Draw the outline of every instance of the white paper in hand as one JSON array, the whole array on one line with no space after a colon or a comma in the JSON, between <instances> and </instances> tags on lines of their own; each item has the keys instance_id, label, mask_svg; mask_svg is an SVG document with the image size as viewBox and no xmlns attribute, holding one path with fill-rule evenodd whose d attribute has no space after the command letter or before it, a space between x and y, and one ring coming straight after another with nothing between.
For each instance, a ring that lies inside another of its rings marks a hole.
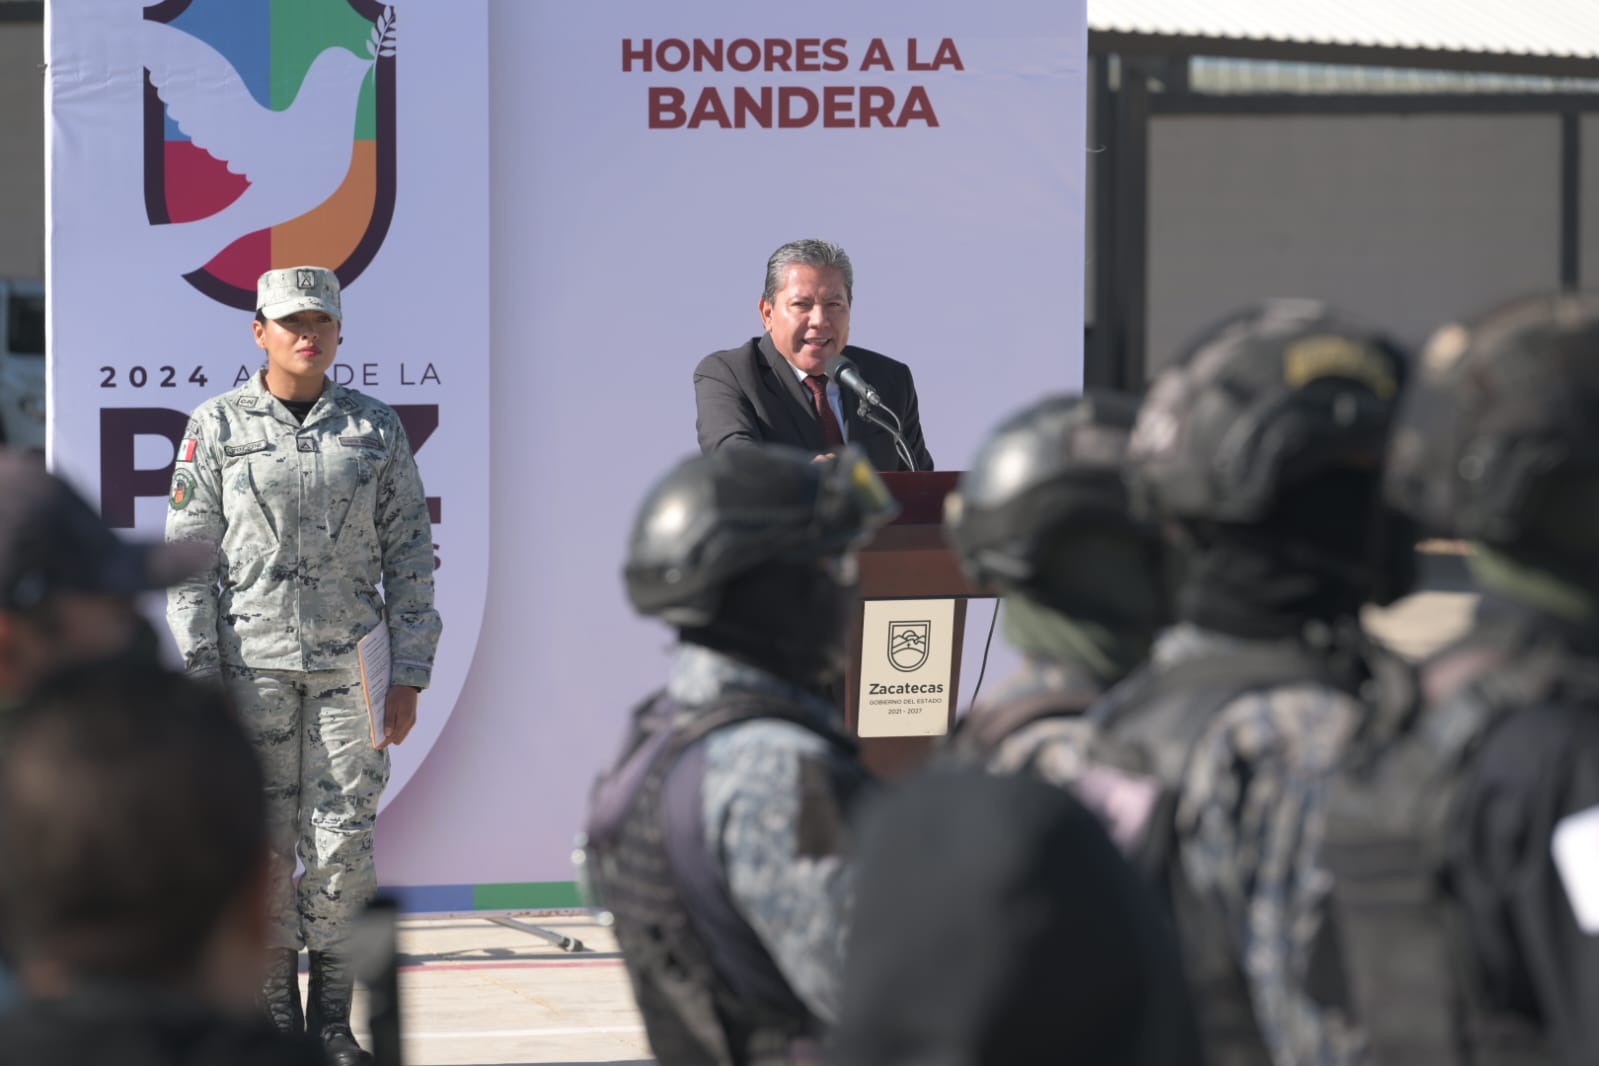
<instances>
[{"instance_id":1,"label":"white paper in hand","mask_svg":"<svg viewBox=\"0 0 1599 1066\"><path fill-rule=\"evenodd\" d=\"M372 743L375 748L382 742L387 693L390 685L390 642L387 622L383 621L358 643L358 654L364 698L370 726Z\"/></svg>"}]
</instances>

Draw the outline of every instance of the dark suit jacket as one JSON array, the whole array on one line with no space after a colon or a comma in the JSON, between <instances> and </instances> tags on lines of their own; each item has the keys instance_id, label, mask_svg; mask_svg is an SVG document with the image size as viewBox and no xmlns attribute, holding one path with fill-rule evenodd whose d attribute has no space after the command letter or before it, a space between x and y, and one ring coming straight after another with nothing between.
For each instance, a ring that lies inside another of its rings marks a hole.
<instances>
[{"instance_id":1,"label":"dark suit jacket","mask_svg":"<svg viewBox=\"0 0 1599 1066\"><path fill-rule=\"evenodd\" d=\"M826 450L822 429L808 391L767 333L737 348L716 352L704 358L694 370L698 440L706 455L721 447L752 442L780 443L800 447L817 454ZM855 362L864 377L901 420L903 436L919 471L935 469L924 441L916 393L910 369L904 363L865 349L847 345L843 353ZM843 390L846 441L863 449L877 470L905 470L888 432L858 416L854 393Z\"/></svg>"}]
</instances>

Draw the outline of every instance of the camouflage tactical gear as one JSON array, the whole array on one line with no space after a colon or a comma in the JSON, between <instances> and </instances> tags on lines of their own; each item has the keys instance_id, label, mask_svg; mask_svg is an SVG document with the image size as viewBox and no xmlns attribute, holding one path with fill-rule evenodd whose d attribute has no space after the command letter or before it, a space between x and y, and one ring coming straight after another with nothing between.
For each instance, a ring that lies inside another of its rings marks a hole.
<instances>
[{"instance_id":1,"label":"camouflage tactical gear","mask_svg":"<svg viewBox=\"0 0 1599 1066\"><path fill-rule=\"evenodd\" d=\"M976 703L958 728L951 745L957 756L973 757L997 772L1038 771L1034 758L1055 746L1058 735L1086 728L1079 715L1106 689L1142 661L1156 632L1167 618L1165 582L1156 528L1131 516L1121 468L1138 407L1135 398L1112 392L1092 391L1081 396L1050 396L1005 419L986 439L945 505L944 530L971 581L1006 593L1003 609L1005 637L1028 657L1025 666L995 695Z\"/></svg>"},{"instance_id":2,"label":"camouflage tactical gear","mask_svg":"<svg viewBox=\"0 0 1599 1066\"><path fill-rule=\"evenodd\" d=\"M1039 764L1077 764L1079 794L1110 817L1112 834L1157 870L1173 901L1210 1060L1216 1063L1271 1063L1277 1066L1334 1066L1361 1062L1362 1035L1342 1002L1340 975L1328 962L1334 934L1327 917L1328 878L1319 856L1325 816L1324 783L1364 720L1356 672L1337 685L1314 651L1295 642L1248 641L1181 624L1160 638L1150 667L1132 677L1088 712L1103 736L1086 758L1057 754ZM1166 801L1138 804L1138 773L1158 781ZM1149 811L1147 830L1130 823L1131 811L1141 806ZM1096 764L1105 752L1111 754L1103 782Z\"/></svg>"},{"instance_id":3,"label":"camouflage tactical gear","mask_svg":"<svg viewBox=\"0 0 1599 1066\"><path fill-rule=\"evenodd\" d=\"M1471 849L1456 846L1462 838L1475 836L1461 817L1460 795L1474 757L1505 716L1547 697L1555 688L1561 663L1527 639L1525 630L1478 632L1429 663L1428 676L1483 671L1462 682L1449 698L1384 730L1369 730L1328 789L1325 865L1331 879L1330 906L1342 944L1341 959L1352 999L1368 1039L1368 1061L1379 1066L1424 1062L1447 1066L1528 1066L1552 1061L1539 1026L1531 1018L1491 1007L1465 936L1452 864Z\"/></svg>"},{"instance_id":4,"label":"camouflage tactical gear","mask_svg":"<svg viewBox=\"0 0 1599 1066\"><path fill-rule=\"evenodd\" d=\"M678 651L667 693L687 706L704 708L743 693L780 698L813 721L808 727L778 720L757 720L721 731L706 740L702 790L705 837L723 858L728 886L741 911L770 952L796 994L824 1021L833 1022L838 1013L844 934L852 885L843 814L868 779L852 748L838 744L838 711L832 704L707 649L684 644Z\"/></svg>"},{"instance_id":5,"label":"camouflage tactical gear","mask_svg":"<svg viewBox=\"0 0 1599 1066\"><path fill-rule=\"evenodd\" d=\"M215 549L215 566L169 591L168 620L190 673L214 673L223 665L266 670L311 671L349 667L358 641L385 619L390 629L393 683L426 688L442 623L433 605L433 557L430 519L423 488L403 427L391 407L353 390L329 383L301 425L270 392L258 372L247 384L202 404L192 416L176 461L167 524L167 540L200 542Z\"/></svg>"},{"instance_id":6,"label":"camouflage tactical gear","mask_svg":"<svg viewBox=\"0 0 1599 1066\"><path fill-rule=\"evenodd\" d=\"M1061 663L1029 660L991 696L979 700L959 722L948 743L948 750L955 760L972 759L996 773L1032 772L1053 784L1068 786L1076 782L1076 773L1054 776L1039 763L1046 752L1059 748L1077 749L1085 744L1092 727L1082 715L1104 691L1099 677Z\"/></svg>"},{"instance_id":7,"label":"camouflage tactical gear","mask_svg":"<svg viewBox=\"0 0 1599 1066\"><path fill-rule=\"evenodd\" d=\"M589 821L586 866L605 906L611 911L654 1052L662 1063L785 1064L797 1043L813 1043L837 1013L843 937L851 880L841 849L845 804L863 779L850 742L835 732L833 707L771 675L696 645L682 645L667 692L651 698L635 713L633 730L615 767L596 782Z\"/></svg>"}]
</instances>

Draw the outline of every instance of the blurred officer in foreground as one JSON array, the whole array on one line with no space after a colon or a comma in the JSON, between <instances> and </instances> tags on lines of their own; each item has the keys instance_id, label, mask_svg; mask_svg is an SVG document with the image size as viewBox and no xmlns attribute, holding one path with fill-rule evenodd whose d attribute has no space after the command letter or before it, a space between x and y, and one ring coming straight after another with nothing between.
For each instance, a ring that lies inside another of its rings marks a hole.
<instances>
[{"instance_id":1,"label":"blurred officer in foreground","mask_svg":"<svg viewBox=\"0 0 1599 1066\"><path fill-rule=\"evenodd\" d=\"M1069 792L1023 775L996 775L974 766L935 765L873 802L861 829L856 898L845 969L843 1014L829 1061L834 1066L1034 1066L1081 1062L1104 1066L1176 1066L1203 1061L1169 918L1148 883L1119 853L1100 824Z\"/></svg>"},{"instance_id":2,"label":"blurred officer in foreground","mask_svg":"<svg viewBox=\"0 0 1599 1066\"><path fill-rule=\"evenodd\" d=\"M1592 1064L1599 1053L1599 708L1599 295L1548 295L1507 305L1434 335L1398 417L1386 485L1388 497L1429 529L1473 540L1471 567L1483 596L1470 634L1426 663L1421 678L1428 705L1383 758L1357 761L1333 803L1328 845L1350 982L1369 1021L1375 1063Z\"/></svg>"},{"instance_id":3,"label":"blurred officer in foreground","mask_svg":"<svg viewBox=\"0 0 1599 1066\"><path fill-rule=\"evenodd\" d=\"M1362 1038L1347 1006L1326 908L1327 880L1320 858L1325 780L1367 717L1374 676L1407 680L1398 663L1370 648L1357 623L1362 603L1387 602L1408 587L1413 538L1380 508L1380 466L1407 365L1399 349L1318 302L1278 299L1236 314L1207 333L1157 379L1139 415L1128 454L1134 506L1162 522L1182 576L1176 601L1177 624L1159 637L1150 662L1089 711L1097 729L1095 758L1147 776L1127 775L1083 798L1107 811L1114 831L1156 872L1173 903L1210 1062L1329 1066L1360 1061Z\"/></svg>"},{"instance_id":4,"label":"blurred officer in foreground","mask_svg":"<svg viewBox=\"0 0 1599 1066\"><path fill-rule=\"evenodd\" d=\"M33 702L7 715L0 761L0 886L6 944L12 950L27 1000L0 1018L0 1063L33 1066L164 1066L319 1066L321 1048L307 1037L278 1034L254 1006L267 955L268 849L261 773L249 740L218 689L127 659L77 669L47 684Z\"/></svg>"},{"instance_id":5,"label":"blurred officer in foreground","mask_svg":"<svg viewBox=\"0 0 1599 1066\"><path fill-rule=\"evenodd\" d=\"M1049 743L1053 735L1081 727L1080 712L1147 658L1151 642L1166 616L1167 595L1156 528L1131 517L1121 468L1137 410L1137 399L1106 391L1046 398L1007 418L989 435L946 503L945 531L972 583L1003 593L1004 636L1027 657L1024 667L992 696L971 708L952 740L957 750L975 754L997 771L1031 768L1050 777L1048 763L1063 747Z\"/></svg>"},{"instance_id":6,"label":"blurred officer in foreground","mask_svg":"<svg viewBox=\"0 0 1599 1066\"><path fill-rule=\"evenodd\" d=\"M211 554L201 546L130 543L119 538L81 496L63 480L47 473L37 459L0 447L0 720L53 672L112 655L157 661L160 644L153 627L137 612L137 595L171 585L203 569ZM0 962L0 1004L12 995L11 977Z\"/></svg>"},{"instance_id":7,"label":"blurred officer in foreground","mask_svg":"<svg viewBox=\"0 0 1599 1066\"><path fill-rule=\"evenodd\" d=\"M854 603L854 550L897 511L887 491L862 454L847 447L836 460L813 462L811 454L777 445L715 451L677 466L650 491L636 519L625 569L627 592L636 610L676 627L680 638L668 685L635 710L629 737L615 766L595 783L589 819L587 869L602 906L610 910L653 1050L661 1064L772 1064L806 1060L823 1029L838 1017L842 950L851 884L844 828L853 797L867 778L833 704L819 694L844 670L849 607Z\"/></svg>"},{"instance_id":8,"label":"blurred officer in foreground","mask_svg":"<svg viewBox=\"0 0 1599 1066\"><path fill-rule=\"evenodd\" d=\"M204 546L130 543L119 538L84 499L63 480L46 472L36 460L0 447L0 709L26 699L42 679L63 668L102 657L129 654L154 662L160 655L157 634L136 608L136 598L142 593L170 586L202 570L212 555Z\"/></svg>"}]
</instances>

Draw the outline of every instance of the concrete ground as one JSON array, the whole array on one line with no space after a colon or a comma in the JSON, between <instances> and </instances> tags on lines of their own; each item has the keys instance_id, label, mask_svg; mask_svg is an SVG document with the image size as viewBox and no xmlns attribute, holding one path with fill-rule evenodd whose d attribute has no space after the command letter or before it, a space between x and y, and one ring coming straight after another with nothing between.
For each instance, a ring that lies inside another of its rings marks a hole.
<instances>
[{"instance_id":1,"label":"concrete ground","mask_svg":"<svg viewBox=\"0 0 1599 1066\"><path fill-rule=\"evenodd\" d=\"M513 922L532 923L582 941L585 951L569 953L532 934L480 917L406 917L399 922L403 1062L408 1066L440 1064L502 1064L653 1063L613 935L586 916L504 916ZM363 996L358 995L354 1017L361 1024L367 1015ZM363 1046L371 1046L363 1026L356 1025Z\"/></svg>"},{"instance_id":2,"label":"concrete ground","mask_svg":"<svg viewBox=\"0 0 1599 1066\"><path fill-rule=\"evenodd\" d=\"M403 1049L406 1066L612 1063L641 1064L653 1062L613 936L586 916L497 916L511 925L480 916L403 918L400 925ZM1387 609L1368 613L1367 626L1406 654L1421 655L1464 629L1474 600L1452 570L1430 575L1427 590ZM585 951L571 954L515 926L532 923L584 942ZM365 1019L365 1003L357 1000L356 1019Z\"/></svg>"}]
</instances>

